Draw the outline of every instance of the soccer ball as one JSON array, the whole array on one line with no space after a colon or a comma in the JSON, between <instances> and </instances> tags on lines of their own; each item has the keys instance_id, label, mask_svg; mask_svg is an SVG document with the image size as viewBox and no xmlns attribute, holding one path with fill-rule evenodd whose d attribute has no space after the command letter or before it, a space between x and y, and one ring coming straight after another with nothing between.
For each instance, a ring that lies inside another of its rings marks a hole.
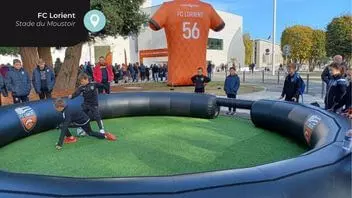
<instances>
[{"instance_id":1,"label":"soccer ball","mask_svg":"<svg viewBox=\"0 0 352 198\"><path fill-rule=\"evenodd\" d=\"M80 127L81 128L77 128L76 133L77 131L77 136L80 136L78 137L82 136L86 136L87 135L85 131Z\"/></svg>"}]
</instances>

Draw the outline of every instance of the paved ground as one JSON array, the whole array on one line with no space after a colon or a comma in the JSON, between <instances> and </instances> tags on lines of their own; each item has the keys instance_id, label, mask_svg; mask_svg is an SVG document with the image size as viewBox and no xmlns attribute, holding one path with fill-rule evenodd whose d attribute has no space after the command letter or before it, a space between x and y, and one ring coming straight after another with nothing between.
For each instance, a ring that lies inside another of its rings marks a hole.
<instances>
[{"instance_id":1,"label":"paved ground","mask_svg":"<svg viewBox=\"0 0 352 198\"><path fill-rule=\"evenodd\" d=\"M280 97L285 77L284 73L280 74L279 79L277 75L273 77L270 72L264 73L264 81L262 72L256 72L252 74L246 71L244 75L242 71L239 75L241 79L241 83L252 84L261 86L265 87L265 91L257 92L252 93L239 95L238 99L257 101L255 100L265 99L276 100ZM324 103L322 96L322 85L321 81L319 77L310 78L309 83L307 83L307 75L302 75L303 80L305 80L308 89L308 93L303 95L303 103L308 104L315 102L318 102L323 107ZM225 73L223 72L213 74L213 81L224 81L225 77ZM249 117L249 110L238 109L236 114L242 117ZM221 107L221 113L223 114L227 111L227 107ZM299 102L302 102L301 98ZM244 77L244 82L242 81Z\"/></svg>"},{"instance_id":2,"label":"paved ground","mask_svg":"<svg viewBox=\"0 0 352 198\"><path fill-rule=\"evenodd\" d=\"M278 75L274 76L269 72L265 72L264 75L264 81L263 78L263 73L261 72L254 72L254 74L251 74L251 72L239 72L238 74L241 80L241 83L245 83L263 86L270 92L281 92L282 90L286 74L281 72L279 77L278 79ZM307 75L305 74L300 75L305 82L306 84L306 90L308 90L308 94L313 96L316 97L321 97L322 99L322 90L324 96L325 88L323 90L322 85L322 83L320 79L320 77L315 76L311 77L310 75L309 80L309 82L307 82ZM214 73L213 77L213 81L224 81L225 77L225 72L220 72L218 73Z\"/></svg>"}]
</instances>

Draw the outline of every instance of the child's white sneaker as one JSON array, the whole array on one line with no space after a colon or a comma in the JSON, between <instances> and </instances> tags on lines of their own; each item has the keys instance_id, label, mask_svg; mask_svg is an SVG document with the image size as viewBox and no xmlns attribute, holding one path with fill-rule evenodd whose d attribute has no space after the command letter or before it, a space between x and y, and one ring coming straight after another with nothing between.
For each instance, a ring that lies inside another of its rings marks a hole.
<instances>
[{"instance_id":1,"label":"child's white sneaker","mask_svg":"<svg viewBox=\"0 0 352 198\"><path fill-rule=\"evenodd\" d=\"M103 129L101 129L100 132L101 134L105 134L105 130Z\"/></svg>"}]
</instances>

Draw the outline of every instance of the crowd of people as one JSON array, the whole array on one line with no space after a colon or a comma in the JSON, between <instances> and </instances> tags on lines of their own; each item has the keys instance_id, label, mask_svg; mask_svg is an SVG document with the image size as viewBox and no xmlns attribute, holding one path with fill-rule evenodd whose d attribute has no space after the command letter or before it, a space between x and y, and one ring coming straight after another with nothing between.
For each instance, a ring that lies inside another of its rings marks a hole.
<instances>
[{"instance_id":1,"label":"crowd of people","mask_svg":"<svg viewBox=\"0 0 352 198\"><path fill-rule=\"evenodd\" d=\"M343 60L343 56L337 55L333 58L333 62L325 68L321 75L321 79L326 85L326 94L324 98L325 110L336 113L345 115L351 117L351 96L352 82L351 78L352 74L352 70L347 68L347 64ZM300 97L303 97L305 86L304 82L297 72L297 66L294 62L288 65L288 74L285 80L284 85L280 99L293 102L299 102Z\"/></svg>"},{"instance_id":2,"label":"crowd of people","mask_svg":"<svg viewBox=\"0 0 352 198\"><path fill-rule=\"evenodd\" d=\"M0 93L5 97L12 96L14 103L20 103L29 101L28 97L33 87L33 89L40 99L46 99L51 98L51 94L54 88L57 76L60 71L62 64L58 58L55 62L54 69L50 66L46 65L42 59L39 59L38 63L32 74L28 74L23 68L21 60L15 59L12 66L8 64L0 66ZM112 65L106 64L105 57L100 57L98 63L93 66L89 61L79 67L78 75L86 74L89 80L100 84L101 86L97 87L99 93L103 93L110 94L110 85L112 82L121 83L152 81L157 82L167 80L168 69L166 64L161 65L153 64L149 67L143 64L136 63L132 64ZM344 114L351 112L351 98L352 70L348 68L343 60L342 56L338 55L333 58L333 63L326 67L321 75L321 79L326 84L325 109L332 112ZM280 98L291 102L299 102L299 99L304 96L305 84L297 71L297 64L292 63L287 66L288 75L286 76L282 92ZM195 84L195 93L204 93L206 84L211 81L214 66L209 62L206 68L208 76L203 75L203 68L198 68L197 74L193 76L191 80ZM236 73L236 66L229 69L230 74L226 78L224 85L224 90L228 98L236 98L240 83L239 77ZM234 114L236 111L236 107L230 108L228 114Z\"/></svg>"},{"instance_id":3,"label":"crowd of people","mask_svg":"<svg viewBox=\"0 0 352 198\"><path fill-rule=\"evenodd\" d=\"M41 100L50 98L56 82L56 79L60 71L63 64L59 58L54 62L54 67L46 65L43 59L39 59L36 67L31 74L24 70L22 63L19 59L15 59L12 66L9 64L0 66L0 93L5 97L12 96L13 100L13 103L19 103L28 102L32 87ZM110 86L112 82L118 83L121 82L127 83L132 82L142 82L149 81L162 82L167 80L167 64L153 64L149 67L143 64L136 63L132 64L112 65L106 64L105 57L101 56L97 64L93 66L90 62L86 62L78 67L78 76L83 73L87 75L90 81L102 84L103 86L98 87L98 92L103 93L110 94L111 90ZM76 87L80 86L79 80Z\"/></svg>"},{"instance_id":4,"label":"crowd of people","mask_svg":"<svg viewBox=\"0 0 352 198\"><path fill-rule=\"evenodd\" d=\"M110 80L116 84L121 83L140 82L153 81L158 82L162 82L167 80L167 76L168 70L167 64L153 64L149 66L142 64L138 63L131 64L133 63L125 64L119 64L115 63L115 64L111 66L111 71L113 74L113 79ZM79 69L79 73L86 73L90 78L95 80L94 77L94 68L96 67L89 62L85 62L85 64L80 65Z\"/></svg>"}]
</instances>

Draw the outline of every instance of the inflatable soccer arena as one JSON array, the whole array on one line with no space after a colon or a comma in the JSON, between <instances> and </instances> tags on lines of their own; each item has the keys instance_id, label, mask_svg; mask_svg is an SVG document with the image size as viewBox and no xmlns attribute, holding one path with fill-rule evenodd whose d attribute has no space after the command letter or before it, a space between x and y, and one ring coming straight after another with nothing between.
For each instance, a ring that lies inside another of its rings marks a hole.
<instances>
[{"instance_id":1,"label":"inflatable soccer arena","mask_svg":"<svg viewBox=\"0 0 352 198\"><path fill-rule=\"evenodd\" d=\"M59 136L58 126L62 120L62 114L55 111L52 100L40 101L0 107L0 198L30 197L66 197L173 198L177 197L188 198L263 198L351 198L351 152L342 149L342 142L345 134L351 126L347 119L312 106L271 100L249 101L221 98L210 95L179 93L135 92L137 93L122 93L99 96L99 108L104 121L105 129L118 137L117 141L111 142L89 137L79 137L75 144L65 144L61 150L56 150L55 145ZM218 115L221 107L233 107L251 110L248 119ZM82 102L82 97L67 102L78 111ZM97 130L96 123L91 121L93 128ZM73 135L77 129L72 129Z\"/></svg>"}]
</instances>

